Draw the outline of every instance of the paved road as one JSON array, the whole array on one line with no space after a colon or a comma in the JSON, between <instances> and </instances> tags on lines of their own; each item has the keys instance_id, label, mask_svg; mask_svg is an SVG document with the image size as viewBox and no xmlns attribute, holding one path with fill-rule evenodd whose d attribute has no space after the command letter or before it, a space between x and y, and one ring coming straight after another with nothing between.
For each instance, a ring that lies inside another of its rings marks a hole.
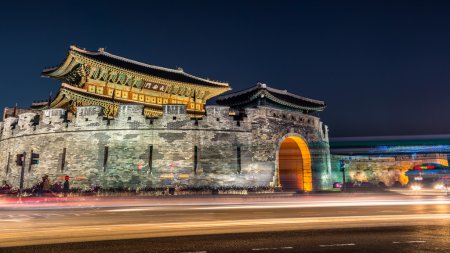
<instances>
[{"instance_id":1,"label":"paved road","mask_svg":"<svg viewBox=\"0 0 450 253\"><path fill-rule=\"evenodd\" d=\"M129 253L146 252L193 252L200 253L227 252L278 253L301 252L363 252L367 253L390 252L420 253L425 252L450 252L450 226L403 226L401 227L367 228L361 228L326 230L272 232L191 236L157 238L76 243L9 248L3 249L3 253L56 252L79 253L79 252L94 253L98 252L119 253L125 252Z\"/></svg>"},{"instance_id":2,"label":"paved road","mask_svg":"<svg viewBox=\"0 0 450 253\"><path fill-rule=\"evenodd\" d=\"M335 246L343 249L374 246L386 249L390 247L407 248L409 244L425 244L430 247L444 247L450 224L450 201L447 196L431 197L391 196L381 195L356 195L320 196L309 196L297 198L251 199L222 199L208 198L196 199L158 200L140 199L132 204L118 200L113 204L97 204L86 206L81 203L52 206L28 205L24 208L3 205L0 211L0 247L28 245L143 238L159 238L157 239L145 239L162 249L166 246L169 252L191 251L226 252L237 252L232 248L241 244L248 245L243 250L263 251L294 250L287 247L298 249L306 245L312 251L319 245L318 250L334 250ZM128 247L140 248L139 243L127 242ZM196 236L189 239L182 237L160 239L175 236ZM125 242L117 242L117 250ZM93 248L103 244L95 241ZM258 234L269 230L271 234ZM391 231L390 236L381 231ZM374 238L384 238L381 242ZM205 250L201 246L209 246ZM205 238L212 238L207 242ZM214 240L218 240L215 247Z\"/></svg>"}]
</instances>

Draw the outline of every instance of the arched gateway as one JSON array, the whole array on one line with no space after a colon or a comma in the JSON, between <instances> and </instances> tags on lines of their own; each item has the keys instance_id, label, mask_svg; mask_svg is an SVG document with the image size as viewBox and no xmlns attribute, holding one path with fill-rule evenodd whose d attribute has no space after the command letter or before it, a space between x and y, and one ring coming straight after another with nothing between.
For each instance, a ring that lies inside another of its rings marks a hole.
<instances>
[{"instance_id":1,"label":"arched gateway","mask_svg":"<svg viewBox=\"0 0 450 253\"><path fill-rule=\"evenodd\" d=\"M279 146L278 161L278 184L284 191L303 191L308 192L312 191L311 157L309 149L305 141L301 138L297 136L288 136L282 140Z\"/></svg>"},{"instance_id":2,"label":"arched gateway","mask_svg":"<svg viewBox=\"0 0 450 253\"><path fill-rule=\"evenodd\" d=\"M0 124L0 181L5 180L17 189L23 181L25 188L34 186L45 175L59 183L65 175L78 179L71 182L72 188L85 188L100 187L105 190L114 190L118 187L132 189L152 189L178 185L194 190L208 186L230 188L240 187L245 188L276 186L281 185L284 189L312 191L311 160L308 145L314 143L314 154L329 154L327 129L316 115L326 107L326 102L296 95L285 90L276 89L261 83L247 89L227 94L216 99L217 106L205 106L208 100L231 89L227 83L192 76L183 71L154 66L117 56L100 49L94 52L71 46L63 65L43 70L42 75L60 80L61 85L57 96L46 102L33 103L31 108L5 108L3 120ZM21 176L22 167L13 162L13 157L30 151L41 156L39 164L32 164ZM315 173L319 178L314 178L315 189L321 189L323 176L328 168L327 159L314 159ZM289 133L275 147L272 140L279 137L280 133Z\"/></svg>"}]
</instances>

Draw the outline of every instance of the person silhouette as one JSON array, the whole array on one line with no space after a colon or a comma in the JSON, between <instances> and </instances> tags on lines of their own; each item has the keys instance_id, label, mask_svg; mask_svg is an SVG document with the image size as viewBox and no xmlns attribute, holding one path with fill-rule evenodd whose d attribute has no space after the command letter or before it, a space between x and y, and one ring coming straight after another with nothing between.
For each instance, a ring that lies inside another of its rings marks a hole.
<instances>
[{"instance_id":1,"label":"person silhouette","mask_svg":"<svg viewBox=\"0 0 450 253\"><path fill-rule=\"evenodd\" d=\"M69 182L70 177L67 174L65 177L65 181L63 187L64 197L67 197L70 187L70 183Z\"/></svg>"}]
</instances>

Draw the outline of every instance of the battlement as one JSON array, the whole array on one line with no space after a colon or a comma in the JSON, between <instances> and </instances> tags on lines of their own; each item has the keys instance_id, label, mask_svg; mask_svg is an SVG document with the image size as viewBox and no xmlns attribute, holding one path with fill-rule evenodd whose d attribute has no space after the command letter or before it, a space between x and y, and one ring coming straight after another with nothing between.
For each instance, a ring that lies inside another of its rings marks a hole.
<instances>
[{"instance_id":1,"label":"battlement","mask_svg":"<svg viewBox=\"0 0 450 253\"><path fill-rule=\"evenodd\" d=\"M60 66L43 70L42 75L62 81L56 96L44 101L33 103L31 108L23 109L15 107L4 109L4 122L0 122L0 180L5 180L15 187L23 186L29 188L41 181L42 176L46 175L54 182L59 182L67 175L71 180L71 187L85 189L99 186L103 189L134 189L180 187L284 187L280 174L297 169L298 182L303 182L298 191L310 191L314 189L323 189L329 186L330 165L327 127L314 114L326 108L325 102L300 96L262 84L240 91L230 93L216 99L217 106L206 106L208 100L230 90L228 83L213 81L189 75L180 70L167 69L138 62L108 53L103 50L93 52L72 46L65 60ZM14 162L18 154L27 155L21 166ZM30 153L39 154L38 164L30 158ZM295 141L298 148L292 154L291 141ZM302 158L292 162L291 154Z\"/></svg>"},{"instance_id":2,"label":"battlement","mask_svg":"<svg viewBox=\"0 0 450 253\"><path fill-rule=\"evenodd\" d=\"M50 109L37 112L27 112L17 115L17 117L7 117L0 125L1 139L6 139L19 136L28 135L70 131L82 131L134 129L156 129L160 130L169 129L192 130L207 130L247 132L251 131L255 126L251 124L262 120L272 120L291 123L290 124L318 129L320 135L324 138L328 138L328 131L326 126L322 124L319 118L298 112L275 109L266 107L248 108L242 111L235 111L226 106L208 106L205 108L206 114L201 117L192 117L187 112L186 105L163 105L163 115L159 117L150 118L143 116L144 106L137 104L124 104L119 106L117 115L114 119L110 119L103 117L103 108L99 106L83 106L77 107L75 116L71 121L67 121L66 110L62 109Z\"/></svg>"}]
</instances>

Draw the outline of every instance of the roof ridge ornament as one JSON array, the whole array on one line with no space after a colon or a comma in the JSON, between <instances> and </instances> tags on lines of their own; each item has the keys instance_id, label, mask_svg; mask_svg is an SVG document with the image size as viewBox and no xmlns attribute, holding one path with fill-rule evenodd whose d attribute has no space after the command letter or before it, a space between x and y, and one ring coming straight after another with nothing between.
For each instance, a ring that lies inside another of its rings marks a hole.
<instances>
[{"instance_id":1,"label":"roof ridge ornament","mask_svg":"<svg viewBox=\"0 0 450 253\"><path fill-rule=\"evenodd\" d=\"M258 82L257 85L259 87L265 89L267 88L267 84L266 83Z\"/></svg>"}]
</instances>

